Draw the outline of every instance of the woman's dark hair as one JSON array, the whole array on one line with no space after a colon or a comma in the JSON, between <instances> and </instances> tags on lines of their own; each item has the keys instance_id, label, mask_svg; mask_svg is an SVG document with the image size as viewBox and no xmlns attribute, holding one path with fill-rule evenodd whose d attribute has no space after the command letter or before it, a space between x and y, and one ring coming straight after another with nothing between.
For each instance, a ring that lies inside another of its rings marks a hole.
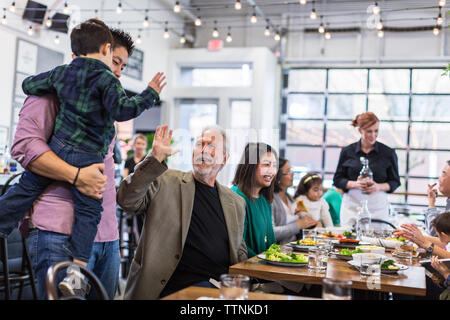
<instances>
[{"instance_id":1,"label":"woman's dark hair","mask_svg":"<svg viewBox=\"0 0 450 320\"><path fill-rule=\"evenodd\" d=\"M110 31L114 39L114 43L113 48L114 49L121 47L124 47L127 51L129 57L133 54L135 47L134 42L130 34L120 29L111 28Z\"/></svg>"},{"instance_id":2,"label":"woman's dark hair","mask_svg":"<svg viewBox=\"0 0 450 320\"><path fill-rule=\"evenodd\" d=\"M271 146L264 143L248 143L245 148L244 152L238 165L236 171L232 184L238 187L246 197L253 201L252 190L256 183L256 171L262 157L268 153L274 153L276 160L278 157L276 151ZM270 186L261 189L260 194L264 196L270 205L273 200L275 177Z\"/></svg>"},{"instance_id":3,"label":"woman's dark hair","mask_svg":"<svg viewBox=\"0 0 450 320\"><path fill-rule=\"evenodd\" d=\"M431 223L431 224L435 229L437 232L441 233L445 233L445 234L450 236L450 211L448 211L438 215L436 218L435 217Z\"/></svg>"},{"instance_id":4,"label":"woman's dark hair","mask_svg":"<svg viewBox=\"0 0 450 320\"><path fill-rule=\"evenodd\" d=\"M70 35L72 52L77 56L90 54L99 52L101 47L109 42L111 45L111 49L114 45L114 39L109 28L105 23L98 19L90 19L77 26L73 29Z\"/></svg>"},{"instance_id":5,"label":"woman's dark hair","mask_svg":"<svg viewBox=\"0 0 450 320\"><path fill-rule=\"evenodd\" d=\"M284 158L280 157L278 161L278 171L276 177L275 176L274 192L277 193L281 191L280 186L281 179L283 175L282 171L281 170L283 166L287 163L288 163L288 160Z\"/></svg>"},{"instance_id":6,"label":"woman's dark hair","mask_svg":"<svg viewBox=\"0 0 450 320\"><path fill-rule=\"evenodd\" d=\"M305 195L313 186L318 184L322 184L322 179L320 175L314 172L310 172L303 176L299 183L294 197L296 198L300 195Z\"/></svg>"}]
</instances>

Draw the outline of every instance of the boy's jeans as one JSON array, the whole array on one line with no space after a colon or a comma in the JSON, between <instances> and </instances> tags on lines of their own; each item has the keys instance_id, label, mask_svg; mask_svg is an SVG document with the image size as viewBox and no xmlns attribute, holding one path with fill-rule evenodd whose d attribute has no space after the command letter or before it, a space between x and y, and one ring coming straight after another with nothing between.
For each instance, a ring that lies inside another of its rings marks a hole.
<instances>
[{"instance_id":1,"label":"boy's jeans","mask_svg":"<svg viewBox=\"0 0 450 320\"><path fill-rule=\"evenodd\" d=\"M22 219L28 210L32 207L33 203L54 180L37 175L29 171L25 171L18 183L9 188L7 192L0 199L0 236L6 237L10 234L12 230L18 226L18 222ZM72 190L74 205L74 222L72 228L72 234L69 245L64 248L72 258L87 262L91 254L93 242L97 232L97 226L100 221L102 209L102 200L97 200L82 194L72 185ZM103 163L103 156L100 154L86 152L78 148L66 145L56 137L52 137L49 146L61 159L74 166L80 168L88 166L96 163ZM56 210L54 214L59 214Z\"/></svg>"}]
</instances>

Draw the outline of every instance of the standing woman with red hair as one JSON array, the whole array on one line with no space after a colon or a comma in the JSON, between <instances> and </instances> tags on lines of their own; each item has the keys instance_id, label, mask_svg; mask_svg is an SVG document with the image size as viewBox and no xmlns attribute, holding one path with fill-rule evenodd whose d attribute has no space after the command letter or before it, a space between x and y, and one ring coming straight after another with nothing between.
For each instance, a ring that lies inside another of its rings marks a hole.
<instances>
[{"instance_id":1,"label":"standing woman with red hair","mask_svg":"<svg viewBox=\"0 0 450 320\"><path fill-rule=\"evenodd\" d=\"M351 125L357 128L361 136L360 140L343 148L341 151L336 171L333 180L336 187L341 189L345 192L343 197L341 209L341 226L352 226L356 220L356 215L362 200L368 200L368 208L373 218L387 220L389 209L389 204L387 194L395 191L400 185L400 180L398 170L398 159L395 151L389 147L377 141L380 121L374 113L370 112L366 112L357 116L352 122ZM363 180L360 174L362 167L361 156L369 160L369 166L373 173L373 181Z\"/></svg>"}]
</instances>

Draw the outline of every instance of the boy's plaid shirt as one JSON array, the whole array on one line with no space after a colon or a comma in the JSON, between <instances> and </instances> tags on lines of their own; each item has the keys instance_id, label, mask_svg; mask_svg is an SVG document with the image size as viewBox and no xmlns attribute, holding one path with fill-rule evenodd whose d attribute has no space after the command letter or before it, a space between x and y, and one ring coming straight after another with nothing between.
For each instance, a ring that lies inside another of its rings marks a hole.
<instances>
[{"instance_id":1,"label":"boy's plaid shirt","mask_svg":"<svg viewBox=\"0 0 450 320\"><path fill-rule=\"evenodd\" d=\"M23 82L22 87L25 94L41 96L50 93L56 94L61 104L61 108L55 122L54 135L69 145L78 147L85 151L106 154L108 147L115 135L114 122L130 120L137 117L144 111L154 106L159 100L159 94L148 86L141 94L129 98L117 78L108 66L99 60L88 58L77 57L70 64L59 66L48 72L26 78Z\"/></svg>"}]
</instances>

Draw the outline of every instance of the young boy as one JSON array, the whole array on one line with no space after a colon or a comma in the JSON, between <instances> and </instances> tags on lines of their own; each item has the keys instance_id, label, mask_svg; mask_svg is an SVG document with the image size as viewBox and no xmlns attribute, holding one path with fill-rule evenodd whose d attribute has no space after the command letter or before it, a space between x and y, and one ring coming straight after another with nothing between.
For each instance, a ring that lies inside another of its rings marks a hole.
<instances>
[{"instance_id":1,"label":"young boy","mask_svg":"<svg viewBox=\"0 0 450 320\"><path fill-rule=\"evenodd\" d=\"M125 121L136 117L141 113L155 104L159 99L159 94L165 85L163 74L159 73L153 78L146 90L134 97L128 98L120 83L111 71L113 38L109 29L102 21L91 19L76 27L71 34L72 50L77 57L68 65L59 66L48 72L27 78L23 83L23 91L29 95L43 95L49 93L55 93L61 103L61 109L56 119L54 132L50 142L50 147L61 158L72 165L81 168L96 163L102 163L108 147L115 133L114 121ZM101 201L83 195L74 186L78 177L78 173L73 182L72 191L74 199L74 223L69 247L64 249L72 256L74 261L84 266L88 263L102 210ZM8 191L0 200L0 236L6 237L16 227L18 222L30 208L33 203L53 180L26 171L18 183L12 187Z\"/></svg>"}]
</instances>

